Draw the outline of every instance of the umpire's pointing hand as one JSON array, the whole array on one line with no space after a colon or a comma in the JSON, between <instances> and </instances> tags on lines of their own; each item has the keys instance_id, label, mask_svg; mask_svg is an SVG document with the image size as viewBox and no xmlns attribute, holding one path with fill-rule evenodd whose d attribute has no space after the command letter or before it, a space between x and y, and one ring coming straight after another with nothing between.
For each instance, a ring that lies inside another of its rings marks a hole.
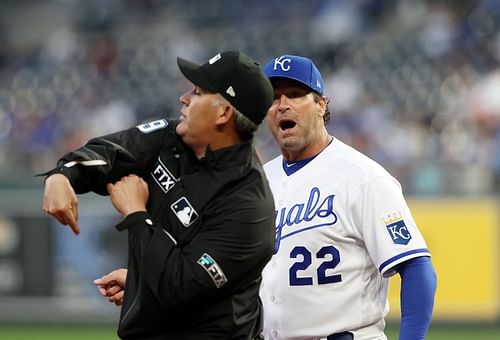
<instances>
[{"instance_id":1,"label":"umpire's pointing hand","mask_svg":"<svg viewBox=\"0 0 500 340\"><path fill-rule=\"evenodd\" d=\"M57 219L62 225L69 225L73 232L77 235L80 233L80 228L77 223L78 217L78 199L67 177L61 174L53 174L46 179L45 183L44 194L43 211Z\"/></svg>"}]
</instances>

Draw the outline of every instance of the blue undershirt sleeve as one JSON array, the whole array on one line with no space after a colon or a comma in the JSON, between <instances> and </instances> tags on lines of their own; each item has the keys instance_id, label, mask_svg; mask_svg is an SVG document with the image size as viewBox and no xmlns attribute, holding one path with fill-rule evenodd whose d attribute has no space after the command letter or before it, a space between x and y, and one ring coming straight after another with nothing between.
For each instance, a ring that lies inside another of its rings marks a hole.
<instances>
[{"instance_id":1,"label":"blue undershirt sleeve","mask_svg":"<svg viewBox=\"0 0 500 340\"><path fill-rule=\"evenodd\" d=\"M437 283L436 273L429 257L425 256L411 259L396 266L396 271L401 275L401 291L400 295L401 305L401 323L399 340L424 340L431 321L434 303L434 299Z\"/></svg>"}]
</instances>

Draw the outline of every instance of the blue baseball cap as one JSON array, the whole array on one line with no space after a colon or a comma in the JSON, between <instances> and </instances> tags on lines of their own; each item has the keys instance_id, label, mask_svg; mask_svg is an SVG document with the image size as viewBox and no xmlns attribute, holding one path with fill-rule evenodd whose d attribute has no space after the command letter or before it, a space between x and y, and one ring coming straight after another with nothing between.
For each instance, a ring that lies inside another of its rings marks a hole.
<instances>
[{"instance_id":1,"label":"blue baseball cap","mask_svg":"<svg viewBox=\"0 0 500 340\"><path fill-rule=\"evenodd\" d=\"M292 79L303 84L322 95L324 86L321 75L318 69L314 64L311 59L304 57L292 55L283 55L273 59L264 66L264 73L268 78L281 77Z\"/></svg>"}]
</instances>

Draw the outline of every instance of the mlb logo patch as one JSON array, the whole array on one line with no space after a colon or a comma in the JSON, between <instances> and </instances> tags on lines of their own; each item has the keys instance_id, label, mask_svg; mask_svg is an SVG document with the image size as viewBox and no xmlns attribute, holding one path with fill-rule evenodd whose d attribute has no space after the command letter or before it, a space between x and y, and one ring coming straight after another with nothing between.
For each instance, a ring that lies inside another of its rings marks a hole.
<instances>
[{"instance_id":1,"label":"mlb logo patch","mask_svg":"<svg viewBox=\"0 0 500 340\"><path fill-rule=\"evenodd\" d=\"M171 205L171 209L179 220L186 228L190 226L199 216L186 197L182 197Z\"/></svg>"},{"instance_id":2,"label":"mlb logo patch","mask_svg":"<svg viewBox=\"0 0 500 340\"><path fill-rule=\"evenodd\" d=\"M411 241L411 235L406 226L405 222L402 217L395 220L393 219L385 223L390 236L392 240L395 244L399 244L406 245Z\"/></svg>"}]
</instances>

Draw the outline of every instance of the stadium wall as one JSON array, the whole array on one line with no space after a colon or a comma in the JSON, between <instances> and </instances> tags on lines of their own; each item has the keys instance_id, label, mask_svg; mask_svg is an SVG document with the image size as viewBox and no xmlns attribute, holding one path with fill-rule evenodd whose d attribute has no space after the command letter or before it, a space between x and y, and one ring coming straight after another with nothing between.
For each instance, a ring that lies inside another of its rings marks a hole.
<instances>
[{"instance_id":1,"label":"stadium wall","mask_svg":"<svg viewBox=\"0 0 500 340\"><path fill-rule=\"evenodd\" d=\"M106 198L92 194L80 195L80 222L83 233L77 237L41 212L42 190L0 190L0 307L0 323L26 322L65 323L101 323L116 322L119 310L99 297L92 283L93 279L118 265L126 256L126 236L116 232L113 227L119 217ZM500 322L500 204L498 196L466 199L446 198L410 198L408 203L430 249L438 277L438 282L434 318L435 322ZM399 276L395 275L391 280L389 299L390 306L389 321L399 320Z\"/></svg>"}]
</instances>

